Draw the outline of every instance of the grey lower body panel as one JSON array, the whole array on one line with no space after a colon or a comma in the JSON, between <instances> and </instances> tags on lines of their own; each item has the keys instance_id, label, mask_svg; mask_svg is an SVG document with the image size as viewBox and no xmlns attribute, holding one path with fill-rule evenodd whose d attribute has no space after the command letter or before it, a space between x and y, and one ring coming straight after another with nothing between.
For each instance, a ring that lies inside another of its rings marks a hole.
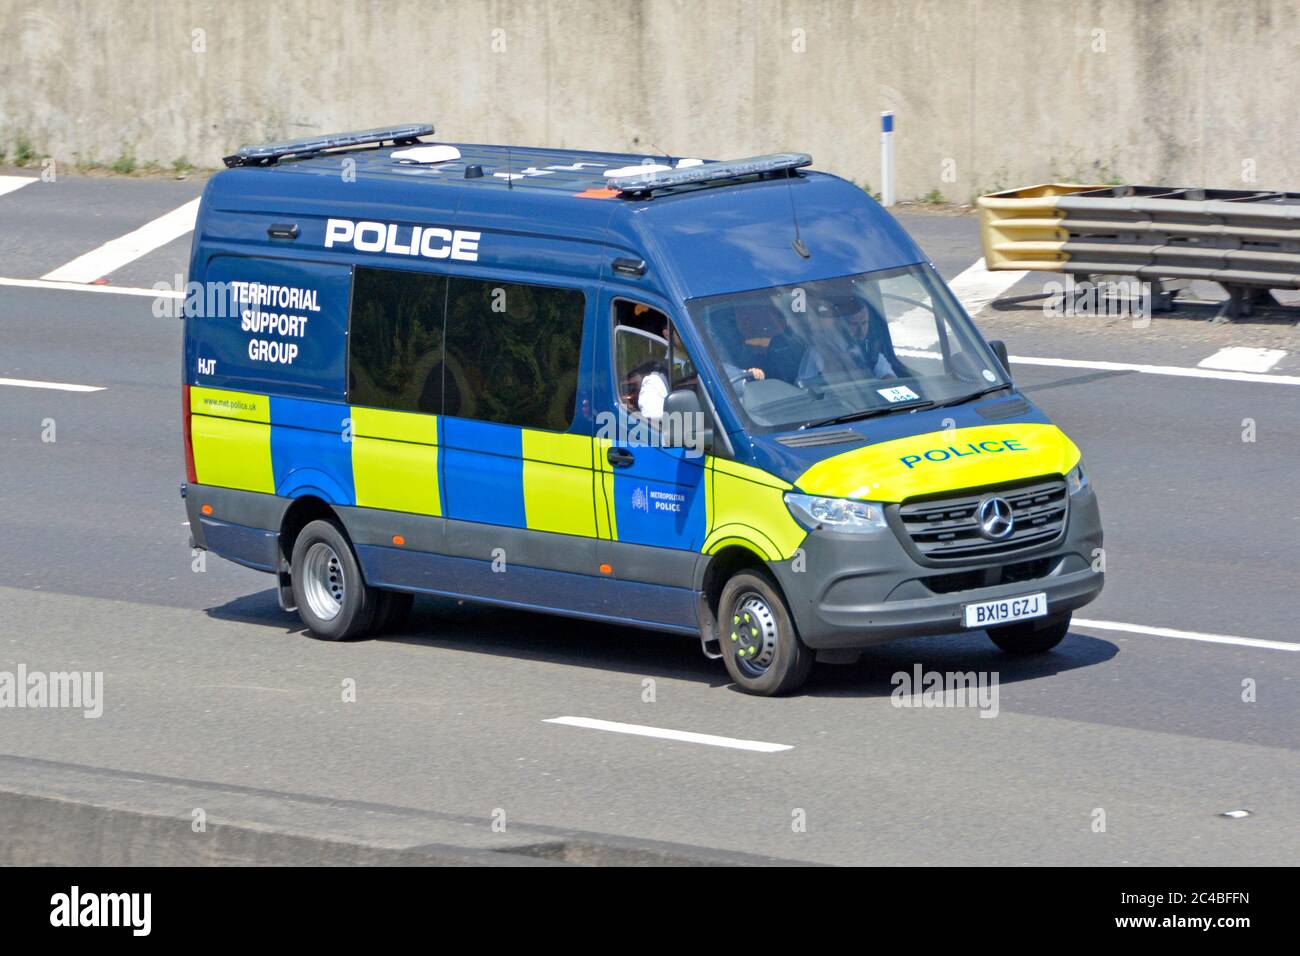
<instances>
[{"instance_id":1,"label":"grey lower body panel","mask_svg":"<svg viewBox=\"0 0 1300 956\"><path fill-rule=\"evenodd\" d=\"M694 634L699 629L699 599L692 585L699 554L546 532L361 507L332 506L355 548L366 582L378 587L455 597L475 601ZM274 573L280 568L280 529L293 498L190 484L185 499L195 546L255 569ZM614 572L605 576L597 566L608 561ZM210 505L211 514L202 514L203 505ZM394 536L400 535L404 544L396 546Z\"/></svg>"},{"instance_id":2,"label":"grey lower body panel","mask_svg":"<svg viewBox=\"0 0 1300 956\"><path fill-rule=\"evenodd\" d=\"M901 638L946 634L964 630L963 611L966 604L1040 592L1047 594L1049 617L1068 612L1093 600L1102 590L1105 575L1092 569L1103 542L1097 499L1089 487L1071 499L1066 527L1058 541L992 560L925 566L915 561L890 529L869 535L811 532L802 547L802 558L768 564L783 589L802 640L812 648L860 648Z\"/></svg>"},{"instance_id":3,"label":"grey lower body panel","mask_svg":"<svg viewBox=\"0 0 1300 956\"><path fill-rule=\"evenodd\" d=\"M273 495L204 485L192 484L187 487L184 499L194 547L209 549L222 556L260 570L273 571L276 566L274 550L278 544L278 531L291 500ZM205 506L210 509L206 515L202 510Z\"/></svg>"}]
</instances>

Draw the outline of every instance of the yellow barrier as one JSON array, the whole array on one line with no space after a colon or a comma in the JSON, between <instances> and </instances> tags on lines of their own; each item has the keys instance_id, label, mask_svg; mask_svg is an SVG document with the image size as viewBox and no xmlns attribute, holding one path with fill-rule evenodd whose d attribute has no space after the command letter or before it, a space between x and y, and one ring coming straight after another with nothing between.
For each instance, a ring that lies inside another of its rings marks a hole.
<instances>
[{"instance_id":1,"label":"yellow barrier","mask_svg":"<svg viewBox=\"0 0 1300 956\"><path fill-rule=\"evenodd\" d=\"M1061 225L1063 214L1056 206L1057 197L1102 188L1097 185L1055 184L1033 186L986 195L977 200L980 222L980 232L986 266L990 270L1016 270L1059 271L1059 264L1069 257L1062 249L1069 234Z\"/></svg>"}]
</instances>

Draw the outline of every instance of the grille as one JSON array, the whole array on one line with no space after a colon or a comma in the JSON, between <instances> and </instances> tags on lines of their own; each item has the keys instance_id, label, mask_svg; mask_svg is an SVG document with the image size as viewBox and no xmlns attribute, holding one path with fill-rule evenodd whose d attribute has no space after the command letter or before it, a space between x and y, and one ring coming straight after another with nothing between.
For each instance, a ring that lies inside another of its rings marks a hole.
<instances>
[{"instance_id":1,"label":"grille","mask_svg":"<svg viewBox=\"0 0 1300 956\"><path fill-rule=\"evenodd\" d=\"M1062 534L1068 505L1064 479L1056 478L1013 487L987 490L958 496L906 502L898 507L897 515L906 533L919 553L928 560L945 561L997 556L1052 542ZM994 496L1002 498L1010 504L1014 518L1012 534L1000 540L991 540L982 535L977 514L981 501Z\"/></svg>"},{"instance_id":2,"label":"grille","mask_svg":"<svg viewBox=\"0 0 1300 956\"><path fill-rule=\"evenodd\" d=\"M813 447L854 442L865 442L864 436L852 430L837 430L828 432L820 432L816 431L808 433L781 437L776 439L779 443L791 447Z\"/></svg>"},{"instance_id":3,"label":"grille","mask_svg":"<svg viewBox=\"0 0 1300 956\"><path fill-rule=\"evenodd\" d=\"M1029 411L1030 407L1028 403L1022 400L1014 400L976 406L975 411L987 420L999 420L1021 415Z\"/></svg>"}]
</instances>

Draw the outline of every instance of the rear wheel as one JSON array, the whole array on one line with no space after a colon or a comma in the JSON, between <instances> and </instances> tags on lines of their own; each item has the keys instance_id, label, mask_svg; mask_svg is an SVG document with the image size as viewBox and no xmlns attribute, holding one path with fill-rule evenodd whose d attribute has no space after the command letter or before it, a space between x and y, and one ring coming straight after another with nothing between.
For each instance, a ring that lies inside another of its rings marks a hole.
<instances>
[{"instance_id":1,"label":"rear wheel","mask_svg":"<svg viewBox=\"0 0 1300 956\"><path fill-rule=\"evenodd\" d=\"M762 571L746 570L735 574L724 586L719 603L718 627L724 662L729 674L742 689L755 695L772 696L793 691L803 684L811 671L814 655L800 640L783 598L774 582Z\"/></svg>"},{"instance_id":2,"label":"rear wheel","mask_svg":"<svg viewBox=\"0 0 1300 956\"><path fill-rule=\"evenodd\" d=\"M1017 655L1026 655L1046 652L1059 644L1068 633L1072 615L1068 613L1062 616L1037 620L1025 621L988 629L987 633L990 639L1004 652Z\"/></svg>"},{"instance_id":3,"label":"rear wheel","mask_svg":"<svg viewBox=\"0 0 1300 956\"><path fill-rule=\"evenodd\" d=\"M300 617L313 635L326 640L347 640L363 636L370 630L377 604L375 591L366 584L347 538L338 526L327 520L315 520L306 525L296 537L291 562L292 589Z\"/></svg>"}]
</instances>

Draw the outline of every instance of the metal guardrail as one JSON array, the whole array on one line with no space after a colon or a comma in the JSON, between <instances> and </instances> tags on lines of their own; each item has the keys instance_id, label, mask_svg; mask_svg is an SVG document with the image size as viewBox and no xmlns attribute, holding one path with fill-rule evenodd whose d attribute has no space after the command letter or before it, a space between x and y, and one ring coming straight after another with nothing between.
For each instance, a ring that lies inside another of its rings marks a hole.
<instances>
[{"instance_id":1,"label":"metal guardrail","mask_svg":"<svg viewBox=\"0 0 1300 956\"><path fill-rule=\"evenodd\" d=\"M986 266L991 270L1029 270L1091 275L1130 275L1151 282L1160 297L1170 300L1177 290L1171 286L1197 279L1219 283L1229 295L1218 314L1230 318L1249 313L1253 307L1270 301L1272 289L1300 289L1300 193L1130 185L1045 184L983 196L977 201Z\"/></svg>"}]
</instances>

